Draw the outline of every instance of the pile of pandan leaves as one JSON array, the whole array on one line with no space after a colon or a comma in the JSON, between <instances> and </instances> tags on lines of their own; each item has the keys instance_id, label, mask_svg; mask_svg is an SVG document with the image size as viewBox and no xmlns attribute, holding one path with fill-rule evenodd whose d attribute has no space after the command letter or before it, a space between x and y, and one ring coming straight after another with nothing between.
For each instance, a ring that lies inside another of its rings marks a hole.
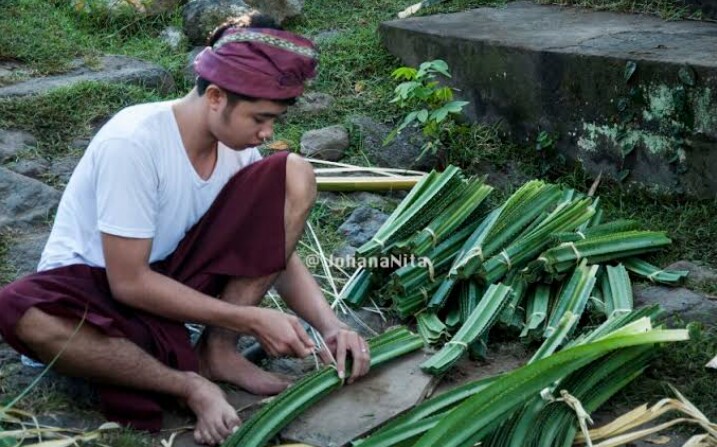
<instances>
[{"instance_id":1,"label":"pile of pandan leaves","mask_svg":"<svg viewBox=\"0 0 717 447\"><path fill-rule=\"evenodd\" d=\"M371 339L372 367L430 344L437 351L420 366L427 374L444 374L465 354L477 359L485 356L490 329L498 324L518 337L541 343L527 365L503 374L467 384L425 401L354 444L362 447L395 446L436 447L468 446L555 447L580 444L604 446L622 445L652 432L638 429L645 423L673 410L682 412L681 418L666 424L688 421L701 425L705 432L690 439L691 446L717 445L717 427L675 390L677 398L664 399L652 407L642 406L600 429L588 430L589 414L639 376L658 353L657 345L688 339L687 329L665 329L656 322L661 310L654 306L634 310L630 276L665 284L677 284L687 272L662 270L639 258L672 242L663 232L643 231L630 220L604 221L598 198L537 180L526 183L502 203L491 207L488 198L493 188L477 178L466 178L458 168L449 167L443 172L432 172L420 180L370 241L358 249L356 256L370 258L392 255L421 261L391 270L379 267L358 269L340 294L343 301L360 307L369 299L378 301L418 328L418 335L401 326ZM224 446L261 447L306 408L343 385L334 368L328 366L297 383L259 411L225 442ZM582 315L600 316L602 323L589 329L579 327Z\"/></svg>"}]
</instances>

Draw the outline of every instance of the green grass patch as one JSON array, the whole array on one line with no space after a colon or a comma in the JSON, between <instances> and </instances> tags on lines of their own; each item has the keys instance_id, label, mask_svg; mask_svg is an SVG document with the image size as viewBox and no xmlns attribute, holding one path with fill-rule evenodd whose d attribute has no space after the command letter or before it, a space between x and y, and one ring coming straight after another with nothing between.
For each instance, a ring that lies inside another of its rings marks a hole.
<instances>
[{"instance_id":1,"label":"green grass patch","mask_svg":"<svg viewBox=\"0 0 717 447\"><path fill-rule=\"evenodd\" d=\"M92 53L88 50L89 40L88 36L78 30L76 24L65 8L49 7L47 1L41 0L18 0L3 3L3 12L0 16L0 60L7 59L15 59L27 63L35 70L44 74L64 71L69 67L69 63L72 59Z\"/></svg>"},{"instance_id":2,"label":"green grass patch","mask_svg":"<svg viewBox=\"0 0 717 447\"><path fill-rule=\"evenodd\" d=\"M38 96L0 100L0 128L8 128L25 130L35 135L38 140L38 153L50 158L66 152L68 143L74 138L90 135L92 128L124 107L137 103L162 99L156 93L136 86L85 82L69 87L56 89L47 94Z\"/></svg>"}]
</instances>

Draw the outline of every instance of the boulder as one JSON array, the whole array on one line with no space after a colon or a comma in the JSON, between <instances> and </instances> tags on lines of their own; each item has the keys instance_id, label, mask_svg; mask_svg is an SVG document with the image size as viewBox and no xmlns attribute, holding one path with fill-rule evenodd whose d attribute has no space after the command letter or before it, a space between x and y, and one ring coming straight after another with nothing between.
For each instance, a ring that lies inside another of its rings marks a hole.
<instances>
[{"instance_id":1,"label":"boulder","mask_svg":"<svg viewBox=\"0 0 717 447\"><path fill-rule=\"evenodd\" d=\"M5 259L14 269L16 279L35 272L45 245L49 236L49 232L40 232L14 236L9 244Z\"/></svg>"},{"instance_id":2,"label":"boulder","mask_svg":"<svg viewBox=\"0 0 717 447\"><path fill-rule=\"evenodd\" d=\"M380 167L406 169L429 170L436 165L436 158L430 154L426 154L419 159L421 148L426 141L419 131L415 129L406 129L388 145L384 146L383 142L393 129L366 116L351 116L348 121L351 126L360 136L362 143L362 149L370 161Z\"/></svg>"},{"instance_id":3,"label":"boulder","mask_svg":"<svg viewBox=\"0 0 717 447\"><path fill-rule=\"evenodd\" d=\"M665 311L666 316L673 321L676 320L683 322L700 322L707 325L714 325L717 321L717 303L709 298L685 288L673 288L661 286L644 286L638 285L634 287L634 301L636 307L640 307L655 304L660 305Z\"/></svg>"},{"instance_id":4,"label":"boulder","mask_svg":"<svg viewBox=\"0 0 717 447\"><path fill-rule=\"evenodd\" d=\"M308 92L298 99L297 104L289 109L289 113L293 116L298 116L300 117L317 115L329 110L333 104L334 100L334 96L319 92Z\"/></svg>"},{"instance_id":5,"label":"boulder","mask_svg":"<svg viewBox=\"0 0 717 447\"><path fill-rule=\"evenodd\" d=\"M362 245L373 237L389 216L388 215L374 208L367 206L361 206L352 212L348 219L339 227L339 231L346 239L351 246L358 247Z\"/></svg>"},{"instance_id":6,"label":"boulder","mask_svg":"<svg viewBox=\"0 0 717 447\"><path fill-rule=\"evenodd\" d=\"M74 170L81 158L82 154L75 153L71 153L53 160L48 173L62 185L66 185L68 182Z\"/></svg>"},{"instance_id":7,"label":"boulder","mask_svg":"<svg viewBox=\"0 0 717 447\"><path fill-rule=\"evenodd\" d=\"M22 151L27 148L36 146L37 142L34 136L25 131L9 130L4 130L0 129L0 162L9 160L17 156Z\"/></svg>"},{"instance_id":8,"label":"boulder","mask_svg":"<svg viewBox=\"0 0 717 447\"><path fill-rule=\"evenodd\" d=\"M0 168L0 195L3 199L0 203L0 230L7 228L24 229L37 225L45 224L51 220L54 210L58 204L61 196L60 192L36 180L23 176L4 168Z\"/></svg>"},{"instance_id":9,"label":"boulder","mask_svg":"<svg viewBox=\"0 0 717 447\"><path fill-rule=\"evenodd\" d=\"M286 19L300 15L302 11L304 3L304 0L247 0L247 3L252 7L273 18L277 23L282 24Z\"/></svg>"},{"instance_id":10,"label":"boulder","mask_svg":"<svg viewBox=\"0 0 717 447\"><path fill-rule=\"evenodd\" d=\"M182 11L184 26L184 33L192 45L204 46L213 30L225 22L230 18L240 16L249 12L253 9L241 0L192 0L185 5Z\"/></svg>"},{"instance_id":11,"label":"boulder","mask_svg":"<svg viewBox=\"0 0 717 447\"><path fill-rule=\"evenodd\" d=\"M669 265L666 269L671 270L685 270L689 272L688 276L686 277L685 284L687 287L694 288L704 287L709 284L712 285L717 283L717 272L711 269L688 261L682 260Z\"/></svg>"},{"instance_id":12,"label":"boulder","mask_svg":"<svg viewBox=\"0 0 717 447\"><path fill-rule=\"evenodd\" d=\"M175 27L166 27L160 34L160 39L168 45L173 51L177 51L181 50L184 46L186 42L186 37L181 30Z\"/></svg>"},{"instance_id":13,"label":"boulder","mask_svg":"<svg viewBox=\"0 0 717 447\"><path fill-rule=\"evenodd\" d=\"M73 0L72 4L75 10L80 11L86 14L97 15L124 16L128 15L149 16L153 16L170 13L180 7L186 0Z\"/></svg>"},{"instance_id":14,"label":"boulder","mask_svg":"<svg viewBox=\"0 0 717 447\"><path fill-rule=\"evenodd\" d=\"M195 46L187 55L187 63L183 72L185 81L187 84L191 85L195 84L197 74L194 69L194 60L199 53L206 47L202 46Z\"/></svg>"},{"instance_id":15,"label":"boulder","mask_svg":"<svg viewBox=\"0 0 717 447\"><path fill-rule=\"evenodd\" d=\"M172 92L175 88L174 81L170 74L159 65L126 56L112 55L101 57L97 65L88 66L81 58L72 62L73 69L64 74L30 79L0 88L0 99L30 95L39 95L60 87L67 87L86 81L133 84L155 89L164 94Z\"/></svg>"},{"instance_id":16,"label":"boulder","mask_svg":"<svg viewBox=\"0 0 717 447\"><path fill-rule=\"evenodd\" d=\"M340 125L336 125L307 132L301 137L301 153L306 156L329 161L339 161L343 156L345 151L349 146L349 137L347 129Z\"/></svg>"},{"instance_id":17,"label":"boulder","mask_svg":"<svg viewBox=\"0 0 717 447\"><path fill-rule=\"evenodd\" d=\"M21 175L35 179L38 179L46 173L49 167L49 162L41 158L36 159L23 159L7 164L5 167Z\"/></svg>"}]
</instances>

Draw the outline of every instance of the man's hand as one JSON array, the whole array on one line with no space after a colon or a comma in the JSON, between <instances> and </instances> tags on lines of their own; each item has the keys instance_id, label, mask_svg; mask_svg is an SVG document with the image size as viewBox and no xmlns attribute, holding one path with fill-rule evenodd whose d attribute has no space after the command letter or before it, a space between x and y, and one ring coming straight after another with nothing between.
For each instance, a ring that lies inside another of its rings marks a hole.
<instances>
[{"instance_id":1,"label":"man's hand","mask_svg":"<svg viewBox=\"0 0 717 447\"><path fill-rule=\"evenodd\" d=\"M258 314L252 329L252 334L257 338L264 349L270 356L290 355L302 358L307 356L313 352L315 345L302 326L298 318L272 309L257 308Z\"/></svg>"},{"instance_id":2,"label":"man's hand","mask_svg":"<svg viewBox=\"0 0 717 447\"><path fill-rule=\"evenodd\" d=\"M368 343L357 333L345 326L341 326L327 331L323 334L324 340L336 360L339 377L343 380L346 376L345 372L347 355L350 352L352 361L352 371L350 376L348 382L351 383L368 373L370 366L370 355ZM322 352L322 358L326 363L330 358L326 352Z\"/></svg>"}]
</instances>

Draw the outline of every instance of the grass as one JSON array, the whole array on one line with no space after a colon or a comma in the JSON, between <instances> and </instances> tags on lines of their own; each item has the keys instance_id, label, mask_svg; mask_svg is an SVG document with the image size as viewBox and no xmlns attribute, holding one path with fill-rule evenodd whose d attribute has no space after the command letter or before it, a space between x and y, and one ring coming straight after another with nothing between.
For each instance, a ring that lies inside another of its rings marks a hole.
<instances>
[{"instance_id":1,"label":"grass","mask_svg":"<svg viewBox=\"0 0 717 447\"><path fill-rule=\"evenodd\" d=\"M27 98L0 100L0 127L25 130L35 135L38 140L37 152L45 157L52 158L67 152L72 139L89 136L93 128L122 108L137 103L162 99L158 94L135 86L104 84L85 82L69 87L60 88L44 95Z\"/></svg>"}]
</instances>

